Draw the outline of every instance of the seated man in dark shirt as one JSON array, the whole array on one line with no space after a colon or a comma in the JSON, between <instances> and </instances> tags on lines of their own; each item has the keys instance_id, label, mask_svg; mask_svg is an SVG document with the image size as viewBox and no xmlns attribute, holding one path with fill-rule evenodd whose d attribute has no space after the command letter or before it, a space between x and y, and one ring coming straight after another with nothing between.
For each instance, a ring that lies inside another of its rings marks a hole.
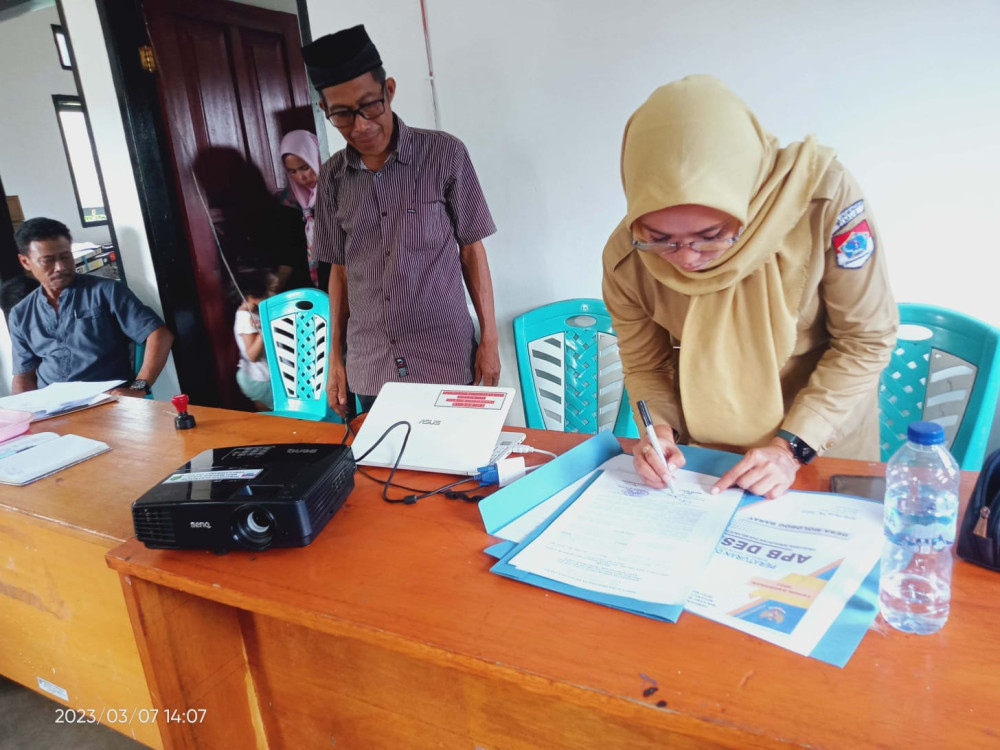
<instances>
[{"instance_id":1,"label":"seated man in dark shirt","mask_svg":"<svg viewBox=\"0 0 1000 750\"><path fill-rule=\"evenodd\" d=\"M127 385L112 392L121 395L144 397L164 366L174 337L159 317L120 282L90 275L76 276L69 229L59 221L36 217L23 223L15 235L21 264L40 282L40 287L29 294L10 311L9 321L13 358L13 394L43 387L53 382L125 380ZM144 359L135 379L129 351L131 342L145 343Z\"/></svg>"}]
</instances>

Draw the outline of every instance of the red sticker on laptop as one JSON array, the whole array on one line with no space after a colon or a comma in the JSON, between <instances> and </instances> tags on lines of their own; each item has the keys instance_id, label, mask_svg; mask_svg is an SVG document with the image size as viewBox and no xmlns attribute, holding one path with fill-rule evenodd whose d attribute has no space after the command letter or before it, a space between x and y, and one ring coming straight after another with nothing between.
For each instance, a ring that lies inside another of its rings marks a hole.
<instances>
[{"instance_id":1,"label":"red sticker on laptop","mask_svg":"<svg viewBox=\"0 0 1000 750\"><path fill-rule=\"evenodd\" d=\"M454 389L441 391L435 403L436 407L487 409L499 410L503 407L507 394L501 391L496 392L486 391Z\"/></svg>"},{"instance_id":2,"label":"red sticker on laptop","mask_svg":"<svg viewBox=\"0 0 1000 750\"><path fill-rule=\"evenodd\" d=\"M875 241L867 221L863 220L849 231L836 235L832 239L833 246L837 254L836 258L838 267L854 269L861 268L875 251Z\"/></svg>"}]
</instances>

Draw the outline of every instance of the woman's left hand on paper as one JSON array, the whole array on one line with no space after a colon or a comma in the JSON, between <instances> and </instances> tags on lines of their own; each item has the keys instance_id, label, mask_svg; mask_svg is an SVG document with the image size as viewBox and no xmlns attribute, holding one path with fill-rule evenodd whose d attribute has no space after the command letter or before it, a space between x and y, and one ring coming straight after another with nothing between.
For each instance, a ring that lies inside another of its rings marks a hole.
<instances>
[{"instance_id":1,"label":"woman's left hand on paper","mask_svg":"<svg viewBox=\"0 0 1000 750\"><path fill-rule=\"evenodd\" d=\"M788 444L779 438L774 438L772 444L758 448L750 449L736 465L720 477L711 490L712 495L735 486L769 499L774 499L785 494L794 481L800 464L794 457Z\"/></svg>"}]
</instances>

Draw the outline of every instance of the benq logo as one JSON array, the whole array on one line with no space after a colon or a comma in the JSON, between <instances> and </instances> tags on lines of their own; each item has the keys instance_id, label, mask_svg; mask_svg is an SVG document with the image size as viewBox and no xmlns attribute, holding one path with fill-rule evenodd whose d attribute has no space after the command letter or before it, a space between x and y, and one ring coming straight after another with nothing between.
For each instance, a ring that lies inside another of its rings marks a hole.
<instances>
[{"instance_id":1,"label":"benq logo","mask_svg":"<svg viewBox=\"0 0 1000 750\"><path fill-rule=\"evenodd\" d=\"M419 420L419 424L431 425L432 426L437 426L441 424L441 420L422 419Z\"/></svg>"},{"instance_id":2,"label":"benq logo","mask_svg":"<svg viewBox=\"0 0 1000 750\"><path fill-rule=\"evenodd\" d=\"M190 521L190 527L193 528L208 529L212 528L210 522L206 521Z\"/></svg>"},{"instance_id":3,"label":"benq logo","mask_svg":"<svg viewBox=\"0 0 1000 750\"><path fill-rule=\"evenodd\" d=\"M317 448L305 448L299 449L291 448L287 450L287 453L292 454L311 454L317 452Z\"/></svg>"}]
</instances>

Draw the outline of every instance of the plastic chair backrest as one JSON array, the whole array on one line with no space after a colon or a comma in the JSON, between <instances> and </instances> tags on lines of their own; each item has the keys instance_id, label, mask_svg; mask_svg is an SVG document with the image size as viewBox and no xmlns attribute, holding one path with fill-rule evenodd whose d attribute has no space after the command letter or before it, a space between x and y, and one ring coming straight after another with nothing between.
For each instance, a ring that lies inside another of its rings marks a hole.
<instances>
[{"instance_id":1,"label":"plastic chair backrest","mask_svg":"<svg viewBox=\"0 0 1000 750\"><path fill-rule=\"evenodd\" d=\"M624 383L616 336L604 302L598 299L572 299L545 305L518 316L513 322L515 344L525 417L528 427L591 434L608 429L622 437L638 437L638 430L633 419Z\"/></svg>"},{"instance_id":2,"label":"plastic chair backrest","mask_svg":"<svg viewBox=\"0 0 1000 750\"><path fill-rule=\"evenodd\" d=\"M133 377L137 377L143 363L145 351L145 341L141 342L133 342Z\"/></svg>"},{"instance_id":3,"label":"plastic chair backrest","mask_svg":"<svg viewBox=\"0 0 1000 750\"><path fill-rule=\"evenodd\" d=\"M262 333L271 381L274 404L273 414L317 421L341 421L328 407L326 389L329 352L329 300L326 292L311 288L289 290L264 300L259 305Z\"/></svg>"},{"instance_id":4,"label":"plastic chair backrest","mask_svg":"<svg viewBox=\"0 0 1000 750\"><path fill-rule=\"evenodd\" d=\"M145 351L145 341L141 342L132 342L133 354L133 378L137 377L143 363ZM144 398L151 400L153 397L151 393L150 394L146 394Z\"/></svg>"},{"instance_id":5,"label":"plastic chair backrest","mask_svg":"<svg viewBox=\"0 0 1000 750\"><path fill-rule=\"evenodd\" d=\"M881 458L885 462L906 439L907 426L914 421L927 420L936 422L944 426L948 448L963 470L978 470L982 467L1000 389L1000 330L969 316L943 308L902 302L899 306L901 323L897 344L889 364L882 373L879 391Z\"/></svg>"}]
</instances>

